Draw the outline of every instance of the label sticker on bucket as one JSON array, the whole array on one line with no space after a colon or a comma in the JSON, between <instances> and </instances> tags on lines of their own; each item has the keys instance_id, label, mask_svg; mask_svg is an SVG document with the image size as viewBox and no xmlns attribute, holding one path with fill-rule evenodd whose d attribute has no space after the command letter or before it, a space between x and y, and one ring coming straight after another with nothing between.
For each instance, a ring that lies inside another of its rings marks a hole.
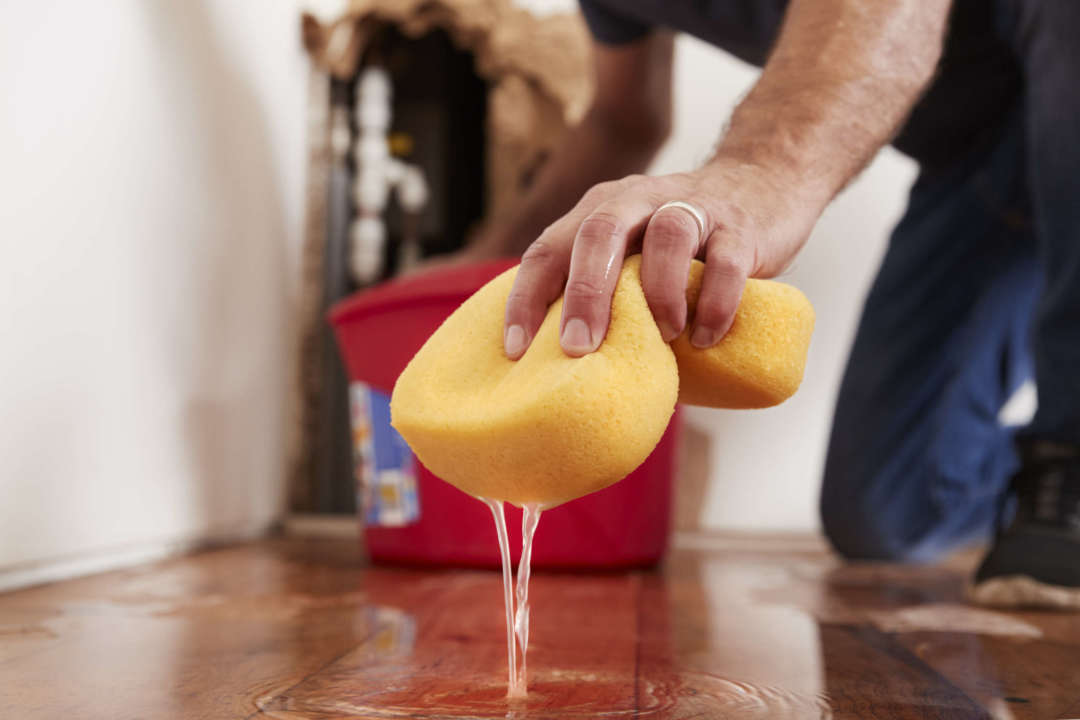
<instances>
[{"instance_id":1,"label":"label sticker on bucket","mask_svg":"<svg viewBox=\"0 0 1080 720\"><path fill-rule=\"evenodd\" d=\"M390 424L389 397L362 383L350 383L350 408L354 453L354 470L360 511L365 525L395 527L411 524L419 518L420 510L413 455L404 440Z\"/></svg>"}]
</instances>

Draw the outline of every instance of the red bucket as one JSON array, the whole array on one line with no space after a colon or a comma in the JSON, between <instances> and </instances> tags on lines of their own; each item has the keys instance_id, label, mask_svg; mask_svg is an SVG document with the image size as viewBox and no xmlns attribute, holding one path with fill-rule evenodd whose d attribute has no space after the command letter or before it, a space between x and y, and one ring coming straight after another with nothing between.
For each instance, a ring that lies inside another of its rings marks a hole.
<instances>
[{"instance_id":1,"label":"red bucket","mask_svg":"<svg viewBox=\"0 0 1080 720\"><path fill-rule=\"evenodd\" d=\"M532 562L535 567L578 569L649 566L661 560L667 544L680 423L678 410L656 448L639 468L615 485L543 513L535 539ZM458 306L485 283L515 263L503 260L471 265L456 266L395 280L346 298L332 308L329 315L350 378L389 395L400 372L425 341ZM416 480L420 511L417 520L403 527L364 527L366 546L373 561L411 565L499 567L500 559L491 512L485 505L439 479L417 462ZM508 505L510 542L515 564L520 553L521 510Z\"/></svg>"}]
</instances>

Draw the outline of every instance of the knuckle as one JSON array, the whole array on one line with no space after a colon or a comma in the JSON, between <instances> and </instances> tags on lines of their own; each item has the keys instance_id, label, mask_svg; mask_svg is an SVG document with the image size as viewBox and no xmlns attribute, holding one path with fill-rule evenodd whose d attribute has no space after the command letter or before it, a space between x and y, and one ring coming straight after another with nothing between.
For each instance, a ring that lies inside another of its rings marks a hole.
<instances>
[{"instance_id":1,"label":"knuckle","mask_svg":"<svg viewBox=\"0 0 1080 720\"><path fill-rule=\"evenodd\" d=\"M700 298L695 313L697 322L714 328L726 325L735 312L737 302L731 302L726 295L713 294L709 296L704 295Z\"/></svg>"},{"instance_id":2,"label":"knuckle","mask_svg":"<svg viewBox=\"0 0 1080 720\"><path fill-rule=\"evenodd\" d=\"M619 232L621 223L618 217L608 212L599 211L593 213L584 220L579 227L578 236L578 241L590 243L605 242Z\"/></svg>"},{"instance_id":3,"label":"knuckle","mask_svg":"<svg viewBox=\"0 0 1080 720\"><path fill-rule=\"evenodd\" d=\"M664 249L682 248L698 243L699 230L695 221L685 212L674 210L668 210L654 215L649 224L646 240L650 245Z\"/></svg>"},{"instance_id":4,"label":"knuckle","mask_svg":"<svg viewBox=\"0 0 1080 720\"><path fill-rule=\"evenodd\" d=\"M619 189L618 181L604 181L593 186L583 195L583 200L589 203L598 203L611 196L615 191Z\"/></svg>"},{"instance_id":5,"label":"knuckle","mask_svg":"<svg viewBox=\"0 0 1080 720\"><path fill-rule=\"evenodd\" d=\"M588 278L574 278L567 282L565 293L566 297L587 302L598 300L604 297L605 291L604 287L600 283Z\"/></svg>"},{"instance_id":6,"label":"knuckle","mask_svg":"<svg viewBox=\"0 0 1080 720\"><path fill-rule=\"evenodd\" d=\"M709 228L715 228L719 226L723 217L723 213L722 209L718 207L715 196L693 193L688 196L687 202L695 206L702 213L705 224L707 235Z\"/></svg>"},{"instance_id":7,"label":"knuckle","mask_svg":"<svg viewBox=\"0 0 1080 720\"><path fill-rule=\"evenodd\" d=\"M518 308L527 306L531 299L529 292L515 283L507 297L507 308Z\"/></svg>"},{"instance_id":8,"label":"knuckle","mask_svg":"<svg viewBox=\"0 0 1080 720\"><path fill-rule=\"evenodd\" d=\"M657 319L666 320L673 325L680 320L684 306L680 302L681 298L672 293L666 293L661 295L655 294L648 297L650 308Z\"/></svg>"},{"instance_id":9,"label":"knuckle","mask_svg":"<svg viewBox=\"0 0 1080 720\"><path fill-rule=\"evenodd\" d=\"M543 265L551 262L555 256L555 250L551 243L544 239L544 234L541 237L531 243L525 251L522 257L522 265Z\"/></svg>"},{"instance_id":10,"label":"knuckle","mask_svg":"<svg viewBox=\"0 0 1080 720\"><path fill-rule=\"evenodd\" d=\"M706 268L706 273L722 279L728 279L736 277L740 274L740 267L736 260L730 255L721 255L714 258L710 258Z\"/></svg>"},{"instance_id":11,"label":"knuckle","mask_svg":"<svg viewBox=\"0 0 1080 720\"><path fill-rule=\"evenodd\" d=\"M528 328L535 328L543 317L538 318L539 312L535 305L535 298L523 289L513 288L507 299L505 318L506 324L521 324Z\"/></svg>"},{"instance_id":12,"label":"knuckle","mask_svg":"<svg viewBox=\"0 0 1080 720\"><path fill-rule=\"evenodd\" d=\"M508 311L512 310L516 311L528 307L532 299L532 295L527 288L515 282L507 298L507 305Z\"/></svg>"},{"instance_id":13,"label":"knuckle","mask_svg":"<svg viewBox=\"0 0 1080 720\"><path fill-rule=\"evenodd\" d=\"M736 280L744 279L748 273L744 263L738 254L727 252L716 251L708 255L704 272L708 276L712 276L717 280L729 282Z\"/></svg>"},{"instance_id":14,"label":"knuckle","mask_svg":"<svg viewBox=\"0 0 1080 720\"><path fill-rule=\"evenodd\" d=\"M742 238L750 233L755 224L751 215L741 204L729 202L723 202L714 208L714 216L727 232L735 238Z\"/></svg>"},{"instance_id":15,"label":"knuckle","mask_svg":"<svg viewBox=\"0 0 1080 720\"><path fill-rule=\"evenodd\" d=\"M537 235L536 241L550 242L550 239L557 236L563 218L560 218L546 225L539 235Z\"/></svg>"},{"instance_id":16,"label":"knuckle","mask_svg":"<svg viewBox=\"0 0 1080 720\"><path fill-rule=\"evenodd\" d=\"M741 294L741 287L736 279L726 275L721 282L725 283L719 287L713 286L711 290L704 289L699 297L695 315L698 322L714 328L726 327L734 316L738 306Z\"/></svg>"},{"instance_id":17,"label":"knuckle","mask_svg":"<svg viewBox=\"0 0 1080 720\"><path fill-rule=\"evenodd\" d=\"M699 310L696 314L695 319L695 326L706 327L718 333L725 332L733 323L734 313L728 313L712 312L704 313Z\"/></svg>"}]
</instances>

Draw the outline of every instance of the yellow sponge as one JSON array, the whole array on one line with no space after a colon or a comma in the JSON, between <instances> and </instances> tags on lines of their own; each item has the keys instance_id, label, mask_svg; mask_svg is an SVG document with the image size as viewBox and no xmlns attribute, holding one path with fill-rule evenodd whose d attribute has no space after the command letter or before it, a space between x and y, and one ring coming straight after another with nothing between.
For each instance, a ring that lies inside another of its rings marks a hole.
<instances>
[{"instance_id":1,"label":"yellow sponge","mask_svg":"<svg viewBox=\"0 0 1080 720\"><path fill-rule=\"evenodd\" d=\"M509 501L519 506L534 501L548 508L611 485L633 471L655 447L672 416L678 393L678 378L674 354L662 338L648 308L640 285L638 257L625 262L612 303L611 321L605 341L596 352L575 360L563 354L558 337L562 300L553 304L526 354L516 362L506 359L503 348L504 309L517 269L511 269L488 283L456 310L429 339L398 378L391 400L392 423L430 471L471 495Z\"/></svg>"},{"instance_id":2,"label":"yellow sponge","mask_svg":"<svg viewBox=\"0 0 1080 720\"><path fill-rule=\"evenodd\" d=\"M625 261L612 303L610 326L599 350L576 360L565 355L559 345L558 332L562 301L554 302L526 354L515 363L504 356L502 335L505 304L518 268L511 269L488 283L456 310L429 339L398 378L391 400L392 423L430 471L471 495L524 504L532 502L551 507L611 485L634 470L656 446L672 414L676 400L718 407L763 407L784 401L800 384L813 322L813 311L802 292L778 282L748 280L732 329L717 346L702 351L690 346L686 332L670 345L663 342L640 285L640 255ZM703 264L694 261L687 294L692 314L700 287Z\"/></svg>"},{"instance_id":3,"label":"yellow sponge","mask_svg":"<svg viewBox=\"0 0 1080 720\"><path fill-rule=\"evenodd\" d=\"M690 325L671 345L677 359L680 385L679 401L686 404L737 409L770 407L783 402L797 390L801 382L814 324L814 311L808 299L795 287L777 281L748 279L731 328L719 343L708 349L694 348L689 341ZM691 267L687 290L688 316L692 319L701 285L704 264L695 260Z\"/></svg>"}]
</instances>

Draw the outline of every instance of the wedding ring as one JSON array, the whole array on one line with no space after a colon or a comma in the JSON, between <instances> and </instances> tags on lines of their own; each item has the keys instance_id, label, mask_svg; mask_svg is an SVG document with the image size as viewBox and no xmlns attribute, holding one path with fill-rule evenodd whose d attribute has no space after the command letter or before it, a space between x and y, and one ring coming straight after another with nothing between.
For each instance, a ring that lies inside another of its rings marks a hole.
<instances>
[{"instance_id":1,"label":"wedding ring","mask_svg":"<svg viewBox=\"0 0 1080 720\"><path fill-rule=\"evenodd\" d=\"M669 201L660 206L654 213L654 215L668 208L676 208L685 211L694 218L699 230L699 242L704 239L705 231L705 221L703 212L692 204L681 201Z\"/></svg>"}]
</instances>

